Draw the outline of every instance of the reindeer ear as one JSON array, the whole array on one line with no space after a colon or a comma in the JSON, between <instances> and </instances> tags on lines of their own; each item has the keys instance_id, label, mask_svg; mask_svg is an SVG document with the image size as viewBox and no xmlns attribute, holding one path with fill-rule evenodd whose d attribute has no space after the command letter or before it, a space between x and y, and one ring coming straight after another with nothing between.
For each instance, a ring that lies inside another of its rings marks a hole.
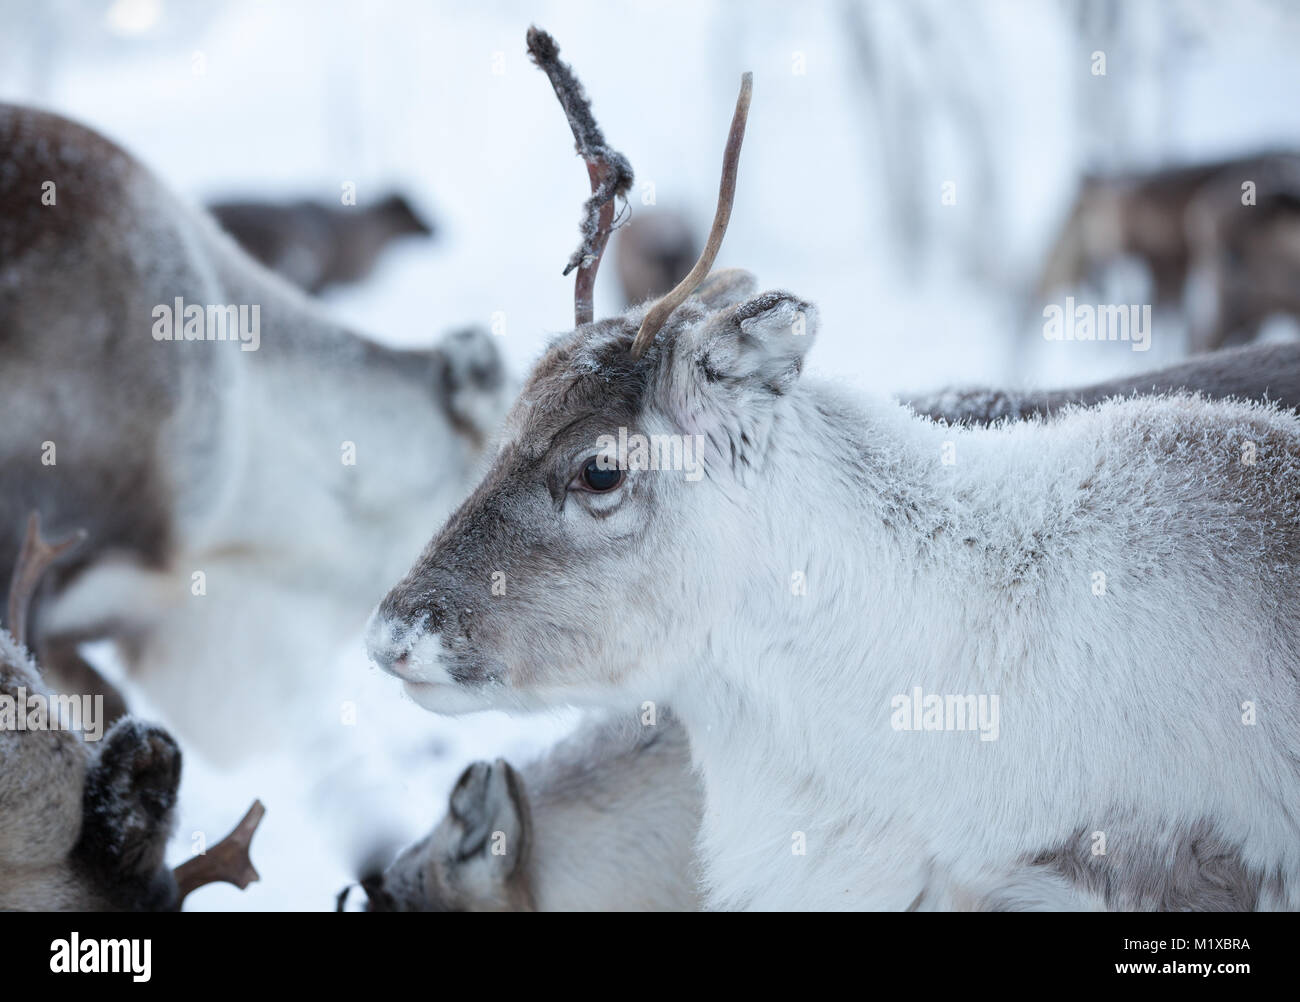
<instances>
[{"instance_id":1,"label":"reindeer ear","mask_svg":"<svg viewBox=\"0 0 1300 1002\"><path fill-rule=\"evenodd\" d=\"M758 462L775 413L773 404L793 388L817 328L817 314L814 306L785 292L767 292L703 319L681 331L673 341L670 365L661 384L661 403L680 428L691 435L702 435L706 443L705 464L721 462L734 468Z\"/></svg>"},{"instance_id":2,"label":"reindeer ear","mask_svg":"<svg viewBox=\"0 0 1300 1002\"><path fill-rule=\"evenodd\" d=\"M814 337L817 325L817 314L814 306L787 293L777 291L763 293L709 319L688 335L687 356L681 361L696 368L695 376L711 384L743 385L780 395L788 391L801 372L803 359Z\"/></svg>"},{"instance_id":3,"label":"reindeer ear","mask_svg":"<svg viewBox=\"0 0 1300 1002\"><path fill-rule=\"evenodd\" d=\"M456 854L462 862L484 864L494 879L502 880L514 874L520 867L529 849L531 840L531 818L527 796L521 777L506 761L498 759L493 763L482 761L470 765L457 781L450 798L450 813L462 829Z\"/></svg>"},{"instance_id":4,"label":"reindeer ear","mask_svg":"<svg viewBox=\"0 0 1300 1002\"><path fill-rule=\"evenodd\" d=\"M699 300L711 311L726 309L737 305L753 295L757 287L757 279L753 274L743 269L732 268L717 270L709 274L691 296Z\"/></svg>"},{"instance_id":5,"label":"reindeer ear","mask_svg":"<svg viewBox=\"0 0 1300 1002\"><path fill-rule=\"evenodd\" d=\"M439 392L448 416L457 428L475 438L481 439L489 435L503 416L506 408L506 375L504 363L494 338L483 328L470 327L447 334L439 343L434 352Z\"/></svg>"}]
</instances>

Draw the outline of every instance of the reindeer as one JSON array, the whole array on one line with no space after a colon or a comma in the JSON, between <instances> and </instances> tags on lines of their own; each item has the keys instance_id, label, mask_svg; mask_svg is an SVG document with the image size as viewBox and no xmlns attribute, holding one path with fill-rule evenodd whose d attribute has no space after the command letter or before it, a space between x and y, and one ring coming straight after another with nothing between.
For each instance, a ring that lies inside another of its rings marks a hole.
<instances>
[{"instance_id":1,"label":"reindeer","mask_svg":"<svg viewBox=\"0 0 1300 1002\"><path fill-rule=\"evenodd\" d=\"M504 404L504 373L492 338L475 329L457 332L427 351L390 349L333 323L313 302L251 261L205 214L182 202L127 153L100 135L58 116L19 107L0 108L0 501L0 582L8 581L20 541L6 528L37 507L53 531L86 528L87 544L53 570L32 608L33 650L51 678L79 688L93 672L77 653L78 642L102 637L117 642L129 672L186 739L218 761L236 761L286 733L283 710L362 625L376 593L404 567L403 546L417 547L466 489Z\"/></svg>"},{"instance_id":2,"label":"reindeer","mask_svg":"<svg viewBox=\"0 0 1300 1002\"><path fill-rule=\"evenodd\" d=\"M622 714L589 722L538 760L518 771L502 759L476 762L466 768L452 789L446 815L427 837L401 853L383 874L362 880L370 911L482 911L695 910L700 905L692 857L702 800L690 763L686 733L672 715L664 712L652 726Z\"/></svg>"},{"instance_id":3,"label":"reindeer","mask_svg":"<svg viewBox=\"0 0 1300 1002\"><path fill-rule=\"evenodd\" d=\"M1202 394L1210 399L1244 399L1276 402L1293 411L1300 407L1300 345L1291 343L1252 345L1207 353L1159 370L1116 378L1081 387L1043 391L1034 390L1020 391L981 387L949 388L905 400L916 413L953 424L960 423L988 424L995 421L1047 417L1070 406L1091 406L1111 398L1137 395L1168 395L1186 391Z\"/></svg>"},{"instance_id":4,"label":"reindeer","mask_svg":"<svg viewBox=\"0 0 1300 1002\"><path fill-rule=\"evenodd\" d=\"M380 254L392 242L406 236L430 237L436 231L419 216L403 195L394 192L374 204L363 206L334 206L309 199L286 203L247 201L214 202L207 207L221 226L256 260L300 288L315 294L333 286L358 282L370 275Z\"/></svg>"},{"instance_id":5,"label":"reindeer","mask_svg":"<svg viewBox=\"0 0 1300 1002\"><path fill-rule=\"evenodd\" d=\"M635 216L618 229L614 245L616 269L625 302L629 305L660 297L676 285L686 274L701 252L695 231L681 214L664 209Z\"/></svg>"},{"instance_id":6,"label":"reindeer","mask_svg":"<svg viewBox=\"0 0 1300 1002\"><path fill-rule=\"evenodd\" d=\"M1253 184L1252 197L1244 202L1243 177L1234 174L1206 187L1187 209L1186 226L1191 247L1190 280L1191 299L1200 306L1192 317L1190 334L1194 350L1211 350L1233 340L1251 339L1275 313L1300 318L1300 205L1300 156L1269 163L1247 178Z\"/></svg>"},{"instance_id":7,"label":"reindeer","mask_svg":"<svg viewBox=\"0 0 1300 1002\"><path fill-rule=\"evenodd\" d=\"M1049 295L1061 287L1098 279L1102 271L1121 256L1130 255L1141 259L1151 272L1156 306L1179 306L1195 253L1187 222L1188 211L1207 188L1225 182L1234 190L1234 202L1239 199L1241 182L1283 170L1294 171L1297 159L1294 153L1266 152L1244 157L1171 167L1155 171L1085 176L1067 219L1050 250L1038 286L1039 295Z\"/></svg>"},{"instance_id":8,"label":"reindeer","mask_svg":"<svg viewBox=\"0 0 1300 1002\"><path fill-rule=\"evenodd\" d=\"M422 706L439 713L652 700L672 706L687 732L706 798L699 846L708 905L720 908L1294 908L1300 905L1300 833L1289 805L1300 796L1297 632L1300 628L1300 419L1274 406L1171 396L1135 398L995 428L941 427L894 401L868 400L800 374L818 325L814 305L785 291L756 294L749 277L725 272L704 283L725 231L750 88L746 77L728 141L718 213L701 261L664 300L560 335L531 372L489 473L375 610L366 638L370 656ZM696 481L609 455L617 434L694 436L702 445L706 475ZM492 597L494 574L510 586Z\"/></svg>"},{"instance_id":9,"label":"reindeer","mask_svg":"<svg viewBox=\"0 0 1300 1002\"><path fill-rule=\"evenodd\" d=\"M94 744L79 731L51 725L47 717L39 728L0 727L0 910L178 910L189 893L211 882L225 881L243 888L258 877L248 857L249 844L264 811L258 802L228 838L171 871L162 860L172 830L181 771L181 751L167 730L129 717L119 720ZM10 596L8 619L15 633L0 628L0 696L21 709L35 696L48 708L53 698L23 642L22 623L33 589L50 563L82 541L78 534L52 545L42 537L36 515L31 517Z\"/></svg>"},{"instance_id":10,"label":"reindeer","mask_svg":"<svg viewBox=\"0 0 1300 1002\"><path fill-rule=\"evenodd\" d=\"M369 910L485 910L533 907L534 895L527 888L547 886L547 905L537 910L657 908L672 893L672 908L697 908L697 876L687 848L667 858L651 858L645 847L682 846L698 831L702 794L690 764L688 743L679 721L667 715L654 730L607 724L590 725L519 775L507 762L475 762L458 781L445 818L426 839L406 851L384 874L362 881L370 897ZM1300 403L1300 345L1265 344L1215 352L1158 371L1078 388L1020 393L990 389L950 390L908 403L919 413L953 424L1045 418L1068 406L1092 406L1112 397L1198 392L1212 398L1273 399L1294 410ZM589 866L559 866L531 839L531 850L522 860L489 857L487 842L465 849L467 830L520 831L523 819L531 817L531 829L564 833L551 843L584 851L618 847L619 877ZM554 797L529 797L528 789L558 789ZM650 889L658 896L651 902L630 896ZM573 821L575 799L583 806L581 823ZM634 864L639 875L629 880L625 875Z\"/></svg>"}]
</instances>

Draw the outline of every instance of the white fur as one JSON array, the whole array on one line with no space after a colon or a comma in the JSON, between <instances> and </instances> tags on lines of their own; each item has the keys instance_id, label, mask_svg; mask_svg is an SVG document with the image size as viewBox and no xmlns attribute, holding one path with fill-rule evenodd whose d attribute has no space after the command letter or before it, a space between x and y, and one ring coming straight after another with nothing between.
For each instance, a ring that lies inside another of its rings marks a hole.
<instances>
[{"instance_id":1,"label":"white fur","mask_svg":"<svg viewBox=\"0 0 1300 1002\"><path fill-rule=\"evenodd\" d=\"M598 359L629 340L640 316L629 313L623 330L587 329L560 340L508 422L516 441L480 489L505 542L478 528L473 508L456 519L469 533L442 536L387 602L404 609L427 567L453 595L507 562L517 604L484 611L490 629L453 637L472 664L504 664L504 675L429 694L428 708L456 713L466 693L506 709L557 703L667 701L685 724L706 791L700 850L713 907L769 909L1167 906L1216 900L1215 865L1245 890L1235 900L1268 908L1300 906L1300 653L1300 420L1275 408L1178 396L1115 401L1041 421L974 429L940 426L895 403L858 400L824 383L796 379L810 338L792 335L792 304L768 293L728 314L684 311L653 364L640 431L663 427L706 436L711 448L703 482L637 472L596 501L571 491L561 506L523 508L539 477L560 475L570 444L551 452L547 432L602 406ZM920 687L926 693L999 697L998 740L969 731L896 730L891 724L894 697ZM549 541L538 567L518 540L527 528ZM505 521L513 504L539 524ZM1099 833L1107 853L1089 853Z\"/></svg>"}]
</instances>

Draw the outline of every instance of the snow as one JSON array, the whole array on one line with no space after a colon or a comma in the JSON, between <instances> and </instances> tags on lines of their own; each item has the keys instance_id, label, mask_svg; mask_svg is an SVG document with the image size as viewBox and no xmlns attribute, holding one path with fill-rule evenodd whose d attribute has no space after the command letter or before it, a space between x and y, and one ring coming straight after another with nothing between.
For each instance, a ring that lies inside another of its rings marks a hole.
<instances>
[{"instance_id":1,"label":"snow","mask_svg":"<svg viewBox=\"0 0 1300 1002\"><path fill-rule=\"evenodd\" d=\"M363 201L398 185L438 222L439 239L390 250L372 281L327 298L337 315L393 344L416 345L470 322L495 330L517 375L572 318L572 280L561 278L589 183L553 91L525 54L524 31L534 22L550 31L585 85L610 145L627 154L637 176L629 201L685 209L705 231L712 213L723 144L742 70L754 71L754 95L732 223L718 265L749 267L765 285L787 288L818 305L822 320L812 368L871 391L923 391L951 382L1067 384L1155 366L1182 355L1182 330L1157 314L1152 351L1135 354L1127 343L1049 344L1025 292L1085 165L1139 166L1285 144L1300 134L1298 14L1266 1L1123 5L1129 29L1120 39L1080 26L1072 5L1010 0L882 2L861 7L882 55L865 65L845 24L845 4L660 0L620 3L568 0L484 4L235 0L219 5L156 0L58 1L35 7L7 2L0 51L0 97L49 107L95 126L126 146L175 188L194 197L335 196L351 180ZM330 909L334 895L381 847L420 835L441 815L451 782L476 757L526 758L572 726L572 712L530 721L496 714L442 721L401 700L395 685L366 667L357 640L322 677L342 680L357 722L324 727L297 753L273 754L230 774L187 754L174 858L183 859L200 831L209 844L226 834L255 796L269 808L252 853L265 879L243 893L221 885L196 894L192 909ZM597 316L620 306L608 266L596 287ZM1117 302L1143 302L1141 275L1120 279ZM1107 52L1107 76L1089 73L1092 52ZM865 90L872 75L886 83L882 106ZM955 183L956 205L941 202L944 183Z\"/></svg>"}]
</instances>

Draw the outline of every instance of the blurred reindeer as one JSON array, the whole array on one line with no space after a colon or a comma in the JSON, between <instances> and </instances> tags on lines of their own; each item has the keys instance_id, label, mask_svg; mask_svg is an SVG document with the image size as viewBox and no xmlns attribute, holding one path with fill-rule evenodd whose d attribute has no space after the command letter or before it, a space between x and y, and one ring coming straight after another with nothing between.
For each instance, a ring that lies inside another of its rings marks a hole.
<instances>
[{"instance_id":1,"label":"blurred reindeer","mask_svg":"<svg viewBox=\"0 0 1300 1002\"><path fill-rule=\"evenodd\" d=\"M1036 290L1040 298L1052 295L1059 289L1083 284L1100 285L1107 269L1124 256L1139 259L1150 273L1155 307L1189 311L1193 351L1207 351L1225 344L1231 336L1252 337L1261 321L1274 312L1300 313L1300 297L1292 289L1300 264L1296 233L1297 201L1300 196L1300 156L1288 153L1266 153L1253 156L1146 172L1085 176L1068 217L1050 251ZM1243 185L1249 182L1257 189L1256 201L1243 205Z\"/></svg>"},{"instance_id":2,"label":"blurred reindeer","mask_svg":"<svg viewBox=\"0 0 1300 1002\"><path fill-rule=\"evenodd\" d=\"M190 891L219 880L242 887L259 878L248 858L248 847L263 810L258 803L229 837L172 871L163 864L163 855L172 830L181 771L181 751L167 730L131 718L119 719L99 742L68 726L79 721L54 721L48 713L39 727L0 726L0 911L141 910L177 910ZM32 515L10 590L7 617L11 631L0 628L0 702L24 714L34 698L48 708L57 704L22 641L27 604L48 567L83 539L79 534L52 545L41 537L38 517Z\"/></svg>"},{"instance_id":3,"label":"blurred reindeer","mask_svg":"<svg viewBox=\"0 0 1300 1002\"><path fill-rule=\"evenodd\" d=\"M370 911L458 911L694 910L701 904L692 855L703 803L698 781L691 769L687 735L679 722L665 711L654 724L619 716L588 723L537 761L517 770L503 760L473 763L461 776L450 794L447 815L426 838L404 851L384 873L362 881Z\"/></svg>"},{"instance_id":4,"label":"blurred reindeer","mask_svg":"<svg viewBox=\"0 0 1300 1002\"><path fill-rule=\"evenodd\" d=\"M315 294L335 285L359 282L370 275L381 252L394 241L407 236L430 237L436 230L418 215L403 195L394 192L373 205L348 207L307 200L288 202L233 201L211 203L208 207L221 226L256 260L302 289Z\"/></svg>"},{"instance_id":5,"label":"blurred reindeer","mask_svg":"<svg viewBox=\"0 0 1300 1002\"><path fill-rule=\"evenodd\" d=\"M491 337L471 328L424 350L393 350L334 323L307 297L252 261L204 214L180 200L121 148L79 124L32 109L0 105L0 429L0 583L8 581L20 541L11 530L32 508L42 511L53 531L85 528L88 542L52 571L32 604L30 634L37 658L56 680L89 676L77 643L101 638L115 641L129 671L186 739L219 760L237 759L292 732L286 711L318 712L301 693L359 627L386 577L462 494L504 406L504 370ZM162 324L175 311L174 331Z\"/></svg>"},{"instance_id":6,"label":"blurred reindeer","mask_svg":"<svg viewBox=\"0 0 1300 1002\"><path fill-rule=\"evenodd\" d=\"M626 304L633 305L663 295L685 276L700 254L699 239L694 229L683 215L665 209L636 213L627 223L617 229L613 242L616 271Z\"/></svg>"}]
</instances>

